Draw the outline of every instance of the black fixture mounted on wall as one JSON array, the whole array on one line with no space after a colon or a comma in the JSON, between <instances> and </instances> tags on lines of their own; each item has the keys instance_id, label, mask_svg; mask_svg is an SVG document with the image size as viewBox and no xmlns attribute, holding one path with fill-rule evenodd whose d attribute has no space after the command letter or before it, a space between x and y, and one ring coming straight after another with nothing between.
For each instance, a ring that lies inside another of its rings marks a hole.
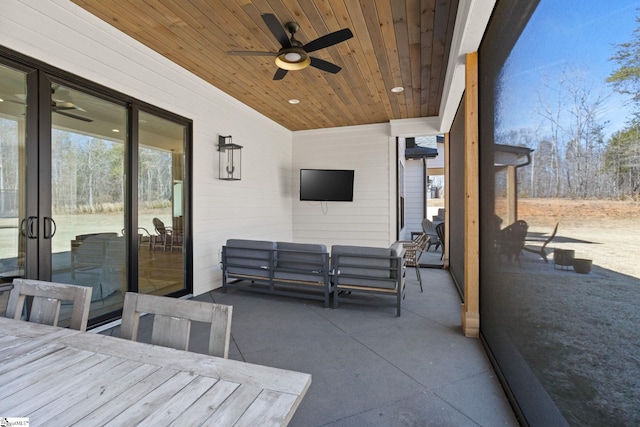
<instances>
[{"instance_id":1,"label":"black fixture mounted on wall","mask_svg":"<svg viewBox=\"0 0 640 427\"><path fill-rule=\"evenodd\" d=\"M232 136L223 136L219 135L218 150L220 152L219 161L219 179L224 180L241 180L241 172L242 146L232 143Z\"/></svg>"}]
</instances>

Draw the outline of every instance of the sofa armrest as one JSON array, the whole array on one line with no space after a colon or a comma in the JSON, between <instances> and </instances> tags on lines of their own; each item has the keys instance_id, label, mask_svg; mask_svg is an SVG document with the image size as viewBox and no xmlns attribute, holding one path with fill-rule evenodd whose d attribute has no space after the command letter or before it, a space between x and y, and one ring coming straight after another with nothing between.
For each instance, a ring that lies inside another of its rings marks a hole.
<instances>
[{"instance_id":1,"label":"sofa armrest","mask_svg":"<svg viewBox=\"0 0 640 427\"><path fill-rule=\"evenodd\" d=\"M401 243L397 243L390 248L378 248L358 246L349 246L337 245L332 247L332 266L335 274L334 281L337 285L346 285L388 289L396 289L404 276L404 249Z\"/></svg>"},{"instance_id":2,"label":"sofa armrest","mask_svg":"<svg viewBox=\"0 0 640 427\"><path fill-rule=\"evenodd\" d=\"M222 266L224 274L230 276L242 276L271 277L275 262L275 254L276 246L275 242L254 240L230 239L225 246L222 247Z\"/></svg>"}]
</instances>

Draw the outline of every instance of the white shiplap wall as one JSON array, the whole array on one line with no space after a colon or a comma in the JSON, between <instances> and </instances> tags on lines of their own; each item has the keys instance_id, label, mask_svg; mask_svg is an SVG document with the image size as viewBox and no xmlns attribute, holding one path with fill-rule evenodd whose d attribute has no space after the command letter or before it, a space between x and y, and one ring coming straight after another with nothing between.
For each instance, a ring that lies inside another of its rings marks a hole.
<instances>
[{"instance_id":1,"label":"white shiplap wall","mask_svg":"<svg viewBox=\"0 0 640 427\"><path fill-rule=\"evenodd\" d=\"M407 240L411 238L411 231L422 231L422 220L424 217L424 187L423 183L424 179L423 164L422 158L419 160L406 160L405 173L405 225L403 239Z\"/></svg>"},{"instance_id":2,"label":"white shiplap wall","mask_svg":"<svg viewBox=\"0 0 640 427\"><path fill-rule=\"evenodd\" d=\"M298 131L293 133L293 198L293 241L325 244L329 247L336 244L385 247L396 240L396 206L395 202L396 184L396 148L395 139L389 136L390 128L388 124L369 125L308 131ZM336 169L354 169L354 202L312 202L299 200L299 172L300 168Z\"/></svg>"},{"instance_id":3,"label":"white shiplap wall","mask_svg":"<svg viewBox=\"0 0 640 427\"><path fill-rule=\"evenodd\" d=\"M220 286L219 249L228 238L250 238L292 240L292 205L291 132L237 101L66 0L0 0L0 44L20 53L193 120L193 202L194 294L199 294ZM219 135L233 135L233 142L244 146L242 180L238 182L219 181L216 176L218 156L215 147Z\"/></svg>"}]
</instances>

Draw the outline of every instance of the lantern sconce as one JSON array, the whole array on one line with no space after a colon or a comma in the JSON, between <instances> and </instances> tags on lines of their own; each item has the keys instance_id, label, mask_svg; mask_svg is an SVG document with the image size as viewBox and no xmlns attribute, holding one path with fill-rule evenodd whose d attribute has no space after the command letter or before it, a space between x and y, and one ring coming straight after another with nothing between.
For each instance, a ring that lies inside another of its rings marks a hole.
<instances>
[{"instance_id":1,"label":"lantern sconce","mask_svg":"<svg viewBox=\"0 0 640 427\"><path fill-rule=\"evenodd\" d=\"M219 179L224 180L241 180L241 160L242 146L232 143L232 136L223 136L219 135L218 150L220 152L219 159Z\"/></svg>"}]
</instances>

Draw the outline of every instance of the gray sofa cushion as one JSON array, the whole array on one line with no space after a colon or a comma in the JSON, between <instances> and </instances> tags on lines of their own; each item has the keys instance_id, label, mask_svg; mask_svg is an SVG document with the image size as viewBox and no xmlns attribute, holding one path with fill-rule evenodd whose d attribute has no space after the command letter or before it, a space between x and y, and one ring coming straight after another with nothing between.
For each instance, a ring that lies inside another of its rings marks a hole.
<instances>
[{"instance_id":1,"label":"gray sofa cushion","mask_svg":"<svg viewBox=\"0 0 640 427\"><path fill-rule=\"evenodd\" d=\"M307 271L311 269L318 270L323 264L327 256L323 254L328 254L326 246L319 244L311 244L284 242L277 242L277 248L278 250L276 264L278 268L297 269Z\"/></svg>"},{"instance_id":2,"label":"gray sofa cushion","mask_svg":"<svg viewBox=\"0 0 640 427\"><path fill-rule=\"evenodd\" d=\"M271 263L276 247L276 242L244 239L228 239L226 245L225 252L226 260L225 264L227 272L230 274L247 275L265 277L270 277Z\"/></svg>"},{"instance_id":3,"label":"gray sofa cushion","mask_svg":"<svg viewBox=\"0 0 640 427\"><path fill-rule=\"evenodd\" d=\"M327 264L325 270L325 260L329 260L326 245L285 242L277 242L277 249L276 270L273 276L277 279L313 282L323 282L329 266Z\"/></svg>"},{"instance_id":4,"label":"gray sofa cushion","mask_svg":"<svg viewBox=\"0 0 640 427\"><path fill-rule=\"evenodd\" d=\"M384 278L390 278L390 264L391 250L386 248L356 246L334 245L332 248L332 256L335 262L340 263L333 265L339 268L341 274L359 275L371 277ZM376 256L381 258L358 257L358 255ZM345 264L362 266L360 267L344 267ZM366 268L368 267L378 267L376 268Z\"/></svg>"}]
</instances>

